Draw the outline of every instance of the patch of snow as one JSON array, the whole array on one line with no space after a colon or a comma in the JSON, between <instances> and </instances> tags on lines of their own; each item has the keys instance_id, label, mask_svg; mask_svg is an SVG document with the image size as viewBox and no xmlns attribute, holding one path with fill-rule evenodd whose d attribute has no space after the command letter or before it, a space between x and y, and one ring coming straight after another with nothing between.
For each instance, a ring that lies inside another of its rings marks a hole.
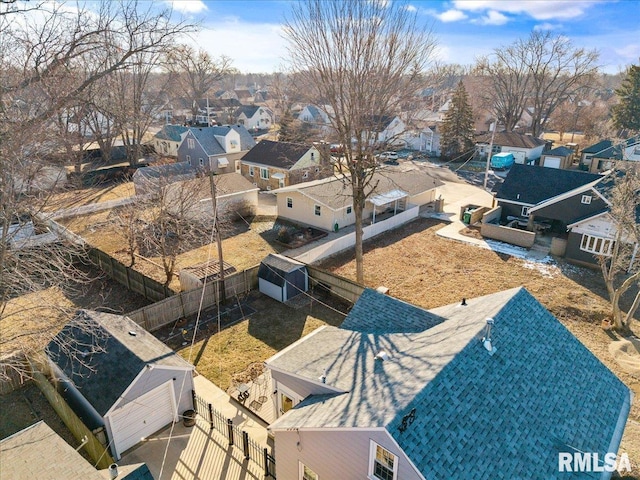
<instances>
[{"instance_id":1,"label":"patch of snow","mask_svg":"<svg viewBox=\"0 0 640 480\"><path fill-rule=\"evenodd\" d=\"M554 278L562 273L560 269L551 258L548 256L538 261L533 261L529 259L522 263L525 268L536 270L539 271L543 277Z\"/></svg>"}]
</instances>

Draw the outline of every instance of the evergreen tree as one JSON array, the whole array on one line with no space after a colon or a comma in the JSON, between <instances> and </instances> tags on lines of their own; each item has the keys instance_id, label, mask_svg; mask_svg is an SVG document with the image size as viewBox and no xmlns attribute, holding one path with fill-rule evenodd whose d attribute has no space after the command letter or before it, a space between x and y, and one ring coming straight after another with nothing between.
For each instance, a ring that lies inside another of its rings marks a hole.
<instances>
[{"instance_id":1,"label":"evergreen tree","mask_svg":"<svg viewBox=\"0 0 640 480\"><path fill-rule=\"evenodd\" d=\"M612 107L613 119L614 126L621 130L627 130L631 132L640 132L640 66L636 65L632 65L628 70L626 76L621 85L615 92L619 100L618 104Z\"/></svg>"},{"instance_id":2,"label":"evergreen tree","mask_svg":"<svg viewBox=\"0 0 640 480\"><path fill-rule=\"evenodd\" d=\"M292 114L288 108L280 119L279 125L278 140L280 141L289 142L294 141L294 134L295 126L293 125L294 119Z\"/></svg>"},{"instance_id":3,"label":"evergreen tree","mask_svg":"<svg viewBox=\"0 0 640 480\"><path fill-rule=\"evenodd\" d=\"M460 81L453 95L449 109L446 114L441 127L441 145L442 155L449 158L454 158L473 149L474 145L474 131L473 112L469 102L467 93L462 81Z\"/></svg>"}]
</instances>

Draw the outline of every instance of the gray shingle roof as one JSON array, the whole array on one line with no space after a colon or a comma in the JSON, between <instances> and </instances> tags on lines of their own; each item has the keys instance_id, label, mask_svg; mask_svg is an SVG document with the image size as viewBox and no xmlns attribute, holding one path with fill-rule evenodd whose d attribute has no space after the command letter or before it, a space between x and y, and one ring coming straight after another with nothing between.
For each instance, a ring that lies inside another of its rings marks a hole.
<instances>
[{"instance_id":1,"label":"gray shingle roof","mask_svg":"<svg viewBox=\"0 0 640 480\"><path fill-rule=\"evenodd\" d=\"M244 126L238 125L221 125L223 126L205 127L191 127L189 130L203 147L207 155L223 155L227 152L216 138L216 136L225 137L232 129L240 134L240 148L242 152L250 149L255 145L255 141L251 136Z\"/></svg>"},{"instance_id":2,"label":"gray shingle roof","mask_svg":"<svg viewBox=\"0 0 640 480\"><path fill-rule=\"evenodd\" d=\"M608 159L617 160L622 160L624 156L624 149L637 144L640 143L640 135L638 136L632 137L619 144L613 145L601 151L594 153L593 157L596 158Z\"/></svg>"},{"instance_id":3,"label":"gray shingle roof","mask_svg":"<svg viewBox=\"0 0 640 480\"><path fill-rule=\"evenodd\" d=\"M156 133L155 138L163 140L168 140L178 142L181 140L181 135L189 129L187 127L180 125L164 125L160 131Z\"/></svg>"},{"instance_id":4,"label":"gray shingle roof","mask_svg":"<svg viewBox=\"0 0 640 480\"><path fill-rule=\"evenodd\" d=\"M271 166L285 169L289 169L295 165L305 153L307 153L313 146L287 142L278 142L267 140L262 140L243 156L242 162L247 162L259 165Z\"/></svg>"},{"instance_id":5,"label":"gray shingle roof","mask_svg":"<svg viewBox=\"0 0 640 480\"><path fill-rule=\"evenodd\" d=\"M387 295L383 295L371 289L365 289L339 328L366 333L418 332L423 331L436 325L444 320L442 317L436 316L420 308L393 298Z\"/></svg>"},{"instance_id":6,"label":"gray shingle roof","mask_svg":"<svg viewBox=\"0 0 640 480\"><path fill-rule=\"evenodd\" d=\"M573 152L571 149L565 146L560 146L553 149L547 151L542 154L545 155L557 155L561 156L566 157L572 154Z\"/></svg>"},{"instance_id":7,"label":"gray shingle roof","mask_svg":"<svg viewBox=\"0 0 640 480\"><path fill-rule=\"evenodd\" d=\"M48 480L71 479L104 480L104 478L96 469L57 434L43 421L39 422L15 434L0 441L0 479L5 480L31 479Z\"/></svg>"},{"instance_id":8,"label":"gray shingle roof","mask_svg":"<svg viewBox=\"0 0 640 480\"><path fill-rule=\"evenodd\" d=\"M616 426L628 416L630 396L628 388L522 287L466 301L467 307L456 304L430 310L430 314L445 320L431 328L417 333L365 333L326 327L266 363L315 381L326 367L326 384L348 393L310 396L271 426L276 430L290 428L385 428L426 478L470 478L479 479L514 478L534 471L539 478L558 478L558 451L574 452L569 446L603 455L613 446L616 450L622 433ZM490 338L497 351L492 357L482 345L487 316L496 321ZM400 428L403 418L415 408L415 421L402 432ZM388 360L375 360L374 356L380 349L388 353ZM363 300L376 308L379 301L368 295Z\"/></svg>"},{"instance_id":9,"label":"gray shingle roof","mask_svg":"<svg viewBox=\"0 0 640 480\"><path fill-rule=\"evenodd\" d=\"M100 415L104 415L133 381L146 365L157 365L193 369L191 365L147 331L125 316L85 310L80 310L73 321L69 322L47 347L48 355L74 384ZM64 343L65 349L61 348Z\"/></svg>"},{"instance_id":10,"label":"gray shingle roof","mask_svg":"<svg viewBox=\"0 0 640 480\"><path fill-rule=\"evenodd\" d=\"M599 175L580 171L547 168L527 165L514 164L503 182L498 188L496 196L497 200L510 200L533 205L561 194L603 178Z\"/></svg>"},{"instance_id":11,"label":"gray shingle roof","mask_svg":"<svg viewBox=\"0 0 640 480\"><path fill-rule=\"evenodd\" d=\"M610 140L603 140L591 146L590 146L583 149L582 152L583 153L591 154L595 154L607 149L613 145L612 141Z\"/></svg>"},{"instance_id":12,"label":"gray shingle roof","mask_svg":"<svg viewBox=\"0 0 640 480\"><path fill-rule=\"evenodd\" d=\"M252 118L258 110L263 107L253 105L242 105L236 110L235 115L236 117L243 113L244 113L247 118Z\"/></svg>"},{"instance_id":13,"label":"gray shingle roof","mask_svg":"<svg viewBox=\"0 0 640 480\"><path fill-rule=\"evenodd\" d=\"M371 196L396 190L401 190L413 196L443 185L441 181L418 169L407 171L403 171L390 168L377 170L372 179L371 184L376 186ZM308 184L300 184L278 190L283 192L295 190L299 191L306 196L334 210L345 208L353 203L351 191L348 181L338 178L332 178L321 181L308 182Z\"/></svg>"},{"instance_id":14,"label":"gray shingle roof","mask_svg":"<svg viewBox=\"0 0 640 480\"><path fill-rule=\"evenodd\" d=\"M494 139L494 145L507 146L511 147L532 149L545 144L545 140L528 135L521 134L513 132L496 132ZM491 134L482 134L477 139L477 143L490 143L491 138Z\"/></svg>"}]
</instances>

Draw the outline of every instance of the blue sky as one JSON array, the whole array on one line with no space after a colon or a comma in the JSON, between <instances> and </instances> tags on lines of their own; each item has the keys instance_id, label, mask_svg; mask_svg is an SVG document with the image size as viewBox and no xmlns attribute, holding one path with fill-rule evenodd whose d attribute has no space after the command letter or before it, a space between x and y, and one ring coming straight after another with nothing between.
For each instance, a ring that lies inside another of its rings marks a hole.
<instances>
[{"instance_id":1,"label":"blue sky","mask_svg":"<svg viewBox=\"0 0 640 480\"><path fill-rule=\"evenodd\" d=\"M408 1L409 6L417 12L419 21L431 24L439 44L438 53L439 59L446 63L472 64L477 56L489 54L493 49L510 43L520 37L524 38L534 29L548 30L569 37L576 46L597 49L600 53L600 64L605 72L614 73L633 63L640 62L640 0L607 1L603 0L473 0L427 1ZM232 0L166 0L176 12L189 18L201 20L204 29L192 40L215 56L225 54L233 59L233 65L244 73L270 73L283 70L286 63L285 41L280 36L282 19L289 9L293 0L250 1Z\"/></svg>"}]
</instances>

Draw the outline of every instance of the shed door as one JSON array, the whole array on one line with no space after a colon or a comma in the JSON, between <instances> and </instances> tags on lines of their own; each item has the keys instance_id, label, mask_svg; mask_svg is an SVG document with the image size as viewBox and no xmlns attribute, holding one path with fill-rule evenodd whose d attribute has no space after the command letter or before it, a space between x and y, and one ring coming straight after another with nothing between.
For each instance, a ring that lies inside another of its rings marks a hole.
<instances>
[{"instance_id":1,"label":"shed door","mask_svg":"<svg viewBox=\"0 0 640 480\"><path fill-rule=\"evenodd\" d=\"M544 162L544 167L560 169L561 158L559 157L545 157Z\"/></svg>"},{"instance_id":2,"label":"shed door","mask_svg":"<svg viewBox=\"0 0 640 480\"><path fill-rule=\"evenodd\" d=\"M144 438L156 432L172 422L176 416L175 411L173 387L170 381L146 393L119 409L114 410L109 416L113 436L114 450L118 459L123 452L140 442Z\"/></svg>"}]
</instances>

